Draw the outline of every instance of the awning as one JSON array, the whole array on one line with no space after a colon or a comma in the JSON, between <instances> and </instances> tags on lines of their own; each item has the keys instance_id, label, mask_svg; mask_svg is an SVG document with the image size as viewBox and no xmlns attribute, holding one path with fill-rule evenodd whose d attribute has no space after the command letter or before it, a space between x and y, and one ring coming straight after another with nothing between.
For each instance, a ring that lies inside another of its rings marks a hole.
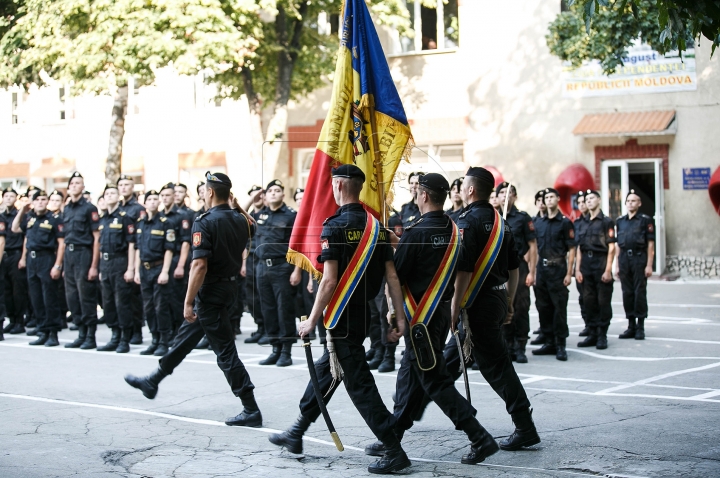
<instances>
[{"instance_id":1,"label":"awning","mask_svg":"<svg viewBox=\"0 0 720 478\"><path fill-rule=\"evenodd\" d=\"M46 158L42 159L41 166L35 170L31 172L30 176L33 177L47 179L69 178L75 170L75 160L66 158L56 157L58 158Z\"/></svg>"},{"instance_id":2,"label":"awning","mask_svg":"<svg viewBox=\"0 0 720 478\"><path fill-rule=\"evenodd\" d=\"M655 111L597 114L585 115L573 131L574 135L586 137L633 136L674 135L677 131L676 113L673 109L665 111Z\"/></svg>"},{"instance_id":3,"label":"awning","mask_svg":"<svg viewBox=\"0 0 720 478\"><path fill-rule=\"evenodd\" d=\"M30 165L29 163L14 163L12 160L7 163L0 164L0 178L7 179L22 179L27 180L29 175Z\"/></svg>"}]
</instances>

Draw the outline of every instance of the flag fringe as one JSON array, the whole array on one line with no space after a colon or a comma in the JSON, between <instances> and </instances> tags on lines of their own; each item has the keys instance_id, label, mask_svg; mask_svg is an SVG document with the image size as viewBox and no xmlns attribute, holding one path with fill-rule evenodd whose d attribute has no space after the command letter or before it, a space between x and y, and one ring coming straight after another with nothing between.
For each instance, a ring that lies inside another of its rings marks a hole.
<instances>
[{"instance_id":1,"label":"flag fringe","mask_svg":"<svg viewBox=\"0 0 720 478\"><path fill-rule=\"evenodd\" d=\"M312 275L313 279L319 282L322 278L323 274L319 271L313 267L312 262L305 255L300 252L289 249L286 255L286 261L306 271Z\"/></svg>"}]
</instances>

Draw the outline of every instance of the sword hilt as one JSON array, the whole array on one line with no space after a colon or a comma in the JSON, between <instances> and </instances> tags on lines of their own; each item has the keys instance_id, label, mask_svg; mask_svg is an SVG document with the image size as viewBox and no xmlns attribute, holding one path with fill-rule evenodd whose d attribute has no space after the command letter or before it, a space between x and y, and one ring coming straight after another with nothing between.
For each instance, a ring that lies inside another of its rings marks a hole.
<instances>
[{"instance_id":1,"label":"sword hilt","mask_svg":"<svg viewBox=\"0 0 720 478\"><path fill-rule=\"evenodd\" d=\"M303 338L303 347L309 347L311 344L309 337L307 337L307 336ZM308 316L306 315L302 315L300 319L301 322L306 321L308 318Z\"/></svg>"}]
</instances>

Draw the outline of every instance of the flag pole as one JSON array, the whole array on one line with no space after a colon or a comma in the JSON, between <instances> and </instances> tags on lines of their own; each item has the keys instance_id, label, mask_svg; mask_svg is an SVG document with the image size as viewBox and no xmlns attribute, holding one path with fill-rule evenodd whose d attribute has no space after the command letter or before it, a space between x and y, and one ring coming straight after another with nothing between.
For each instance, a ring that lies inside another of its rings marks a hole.
<instances>
[{"instance_id":1,"label":"flag pole","mask_svg":"<svg viewBox=\"0 0 720 478\"><path fill-rule=\"evenodd\" d=\"M379 150L374 103L372 99L368 108L372 133L371 137L373 145L373 155L374 159L373 164L373 168L375 172L376 180L378 185L381 202L381 221L383 226L387 226L387 214L386 197L384 187L382 165L379 159Z\"/></svg>"}]
</instances>

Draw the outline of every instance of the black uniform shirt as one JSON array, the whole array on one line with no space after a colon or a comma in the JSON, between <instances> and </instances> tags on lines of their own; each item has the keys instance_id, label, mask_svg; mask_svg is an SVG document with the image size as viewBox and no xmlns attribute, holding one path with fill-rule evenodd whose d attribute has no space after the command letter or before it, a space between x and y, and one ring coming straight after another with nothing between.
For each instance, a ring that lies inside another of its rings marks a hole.
<instances>
[{"instance_id":1,"label":"black uniform shirt","mask_svg":"<svg viewBox=\"0 0 720 478\"><path fill-rule=\"evenodd\" d=\"M248 241L248 247L249 253L254 255L257 247L257 238L254 238ZM257 224L260 219L262 209L258 210L254 209L248 214L253 218ZM256 226L257 227L256 231L259 231L260 227Z\"/></svg>"},{"instance_id":2,"label":"black uniform shirt","mask_svg":"<svg viewBox=\"0 0 720 478\"><path fill-rule=\"evenodd\" d=\"M136 222L136 247L139 249L140 261L145 262L154 262L164 260L165 250L175 251L175 245L178 240L176 232L172 227L169 220L158 213L151 220L148 215Z\"/></svg>"},{"instance_id":3,"label":"black uniform shirt","mask_svg":"<svg viewBox=\"0 0 720 478\"><path fill-rule=\"evenodd\" d=\"M401 285L407 285L418 304L440 266L451 239L453 224L449 217L442 211L432 211L423 215L406 229L397 246L394 256L394 262ZM444 301L449 300L453 297L455 271L453 269L452 276L440 300Z\"/></svg>"},{"instance_id":4,"label":"black uniform shirt","mask_svg":"<svg viewBox=\"0 0 720 478\"><path fill-rule=\"evenodd\" d=\"M646 250L648 246L648 241L655 241L655 231L653 219L648 215L640 213L636 213L631 219L628 214L617 218L617 242L622 250Z\"/></svg>"},{"instance_id":5,"label":"black uniform shirt","mask_svg":"<svg viewBox=\"0 0 720 478\"><path fill-rule=\"evenodd\" d=\"M341 278L351 259L361 239L367 221L366 212L360 203L345 204L337 210L336 214L330 217L324 222L321 237L321 254L318 259L320 263L330 260L338 260L338 280ZM393 250L388 241L388 233L385 229L381 228L375 250L363 276L359 282L345 308L356 307L365 308L367 301L376 297L379 292L385 272L385 262L393 260Z\"/></svg>"},{"instance_id":6,"label":"black uniform shirt","mask_svg":"<svg viewBox=\"0 0 720 478\"><path fill-rule=\"evenodd\" d=\"M190 243L191 223L191 218L186 215L186 213L178 209L174 204L168 213L162 212L159 214L166 218L170 223L170 227L175 230L177 237L174 243L174 253L179 256L183 243Z\"/></svg>"},{"instance_id":7,"label":"black uniform shirt","mask_svg":"<svg viewBox=\"0 0 720 478\"><path fill-rule=\"evenodd\" d=\"M558 212L552 219L549 216L537 217L534 222L537 238L539 258L551 260L565 258L567 252L576 246L575 231L572 222L566 217L562 213Z\"/></svg>"},{"instance_id":8,"label":"black uniform shirt","mask_svg":"<svg viewBox=\"0 0 720 478\"><path fill-rule=\"evenodd\" d=\"M5 251L10 252L21 251L23 246L24 237L24 233L16 233L12 232L12 224L18 212L17 208L13 207L0 216L0 222L5 224L4 230L5 240Z\"/></svg>"},{"instance_id":9,"label":"black uniform shirt","mask_svg":"<svg viewBox=\"0 0 720 478\"><path fill-rule=\"evenodd\" d=\"M577 240L584 235L586 227L589 225L589 215L585 214L581 214L574 222L573 224L575 231L576 240Z\"/></svg>"},{"instance_id":10,"label":"black uniform shirt","mask_svg":"<svg viewBox=\"0 0 720 478\"><path fill-rule=\"evenodd\" d=\"M460 214L461 215L464 210L463 206L461 208L453 212L453 208L449 208L449 209L445 211L445 214L449 216L456 224L459 219Z\"/></svg>"},{"instance_id":11,"label":"black uniform shirt","mask_svg":"<svg viewBox=\"0 0 720 478\"><path fill-rule=\"evenodd\" d=\"M38 215L34 213L28 214L21 223L21 228L27 237L26 248L29 251L55 251L58 246L57 239L63 237L64 226L62 220L59 215L47 211L42 215Z\"/></svg>"},{"instance_id":12,"label":"black uniform shirt","mask_svg":"<svg viewBox=\"0 0 720 478\"><path fill-rule=\"evenodd\" d=\"M461 231L462 237L462 245L457 270L467 272L473 272L478 259L489 239L495 219L495 210L486 199L470 203L460 216L457 224ZM506 223L503 242L497 258L484 283L480 292L486 291L493 287L503 284L509 280L509 270L517 269L519 264L515 242L509 227Z\"/></svg>"},{"instance_id":13,"label":"black uniform shirt","mask_svg":"<svg viewBox=\"0 0 720 478\"><path fill-rule=\"evenodd\" d=\"M600 211L597 216L593 219L588 218L586 227L583 230L583 235L578 237L578 243L582 252L592 251L599 253L607 253L609 249L608 244L616 242L615 231L615 224L613 220L606 216Z\"/></svg>"},{"instance_id":14,"label":"black uniform shirt","mask_svg":"<svg viewBox=\"0 0 720 478\"><path fill-rule=\"evenodd\" d=\"M256 220L258 225L255 254L260 260L271 259L278 259L285 258L289 247L290 238L296 217L296 211L283 203L277 210L273 211L268 207L264 207L258 212L258 216L253 216Z\"/></svg>"},{"instance_id":15,"label":"black uniform shirt","mask_svg":"<svg viewBox=\"0 0 720 478\"><path fill-rule=\"evenodd\" d=\"M65 207L63 213L63 218L65 238L65 243L74 245L91 247L94 242L93 232L99 229L99 216L97 208L82 196L77 202L69 201Z\"/></svg>"},{"instance_id":16,"label":"black uniform shirt","mask_svg":"<svg viewBox=\"0 0 720 478\"><path fill-rule=\"evenodd\" d=\"M536 239L537 237L533 220L526 212L518 210L514 205L508 212L506 220L512 232L518 252L518 257L523 258L529 249L529 242Z\"/></svg>"},{"instance_id":17,"label":"black uniform shirt","mask_svg":"<svg viewBox=\"0 0 720 478\"><path fill-rule=\"evenodd\" d=\"M413 200L407 203L402 205L400 213L400 218L402 222L403 228L406 228L421 216L419 209L417 205Z\"/></svg>"},{"instance_id":18,"label":"black uniform shirt","mask_svg":"<svg viewBox=\"0 0 720 478\"><path fill-rule=\"evenodd\" d=\"M207 271L205 282L210 284L215 280L236 276L240 271L243 260L243 253L248 241L255 233L255 225L249 222L246 217L226 204L222 204L212 208L197 218L193 225L192 232L192 260L207 258Z\"/></svg>"},{"instance_id":19,"label":"black uniform shirt","mask_svg":"<svg viewBox=\"0 0 720 478\"><path fill-rule=\"evenodd\" d=\"M135 223L126 212L122 211L117 207L112 213L105 213L100 216L100 251L104 253L126 253L128 249L128 244L135 242Z\"/></svg>"},{"instance_id":20,"label":"black uniform shirt","mask_svg":"<svg viewBox=\"0 0 720 478\"><path fill-rule=\"evenodd\" d=\"M146 211L144 206L140 204L133 195L129 200L122 202L119 208L120 210L125 212L132 220L133 222L137 222L137 220L146 216Z\"/></svg>"}]
</instances>

